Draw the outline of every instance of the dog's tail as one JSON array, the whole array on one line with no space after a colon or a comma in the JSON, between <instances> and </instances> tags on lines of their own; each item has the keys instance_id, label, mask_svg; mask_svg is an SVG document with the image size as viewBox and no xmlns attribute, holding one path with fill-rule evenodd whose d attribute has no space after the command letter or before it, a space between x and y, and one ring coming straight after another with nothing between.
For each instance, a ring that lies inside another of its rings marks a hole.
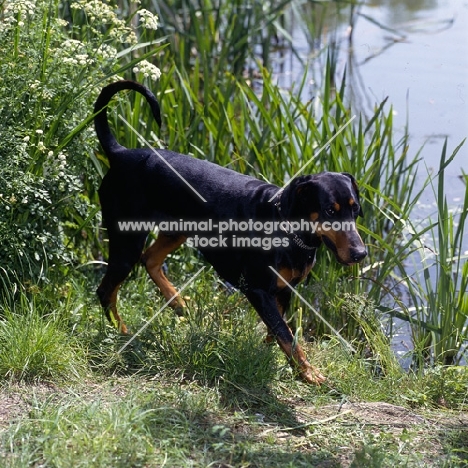
<instances>
[{"instance_id":1,"label":"dog's tail","mask_svg":"<svg viewBox=\"0 0 468 468\"><path fill-rule=\"evenodd\" d=\"M140 93L145 97L151 108L152 113L159 127L161 127L160 107L153 93L146 87L134 81L122 80L111 84L103 88L95 103L94 112L96 115L94 120L96 133L100 143L103 149L109 158L124 147L118 143L109 126L107 115L107 106L114 95L120 91L127 89L136 91Z\"/></svg>"}]
</instances>

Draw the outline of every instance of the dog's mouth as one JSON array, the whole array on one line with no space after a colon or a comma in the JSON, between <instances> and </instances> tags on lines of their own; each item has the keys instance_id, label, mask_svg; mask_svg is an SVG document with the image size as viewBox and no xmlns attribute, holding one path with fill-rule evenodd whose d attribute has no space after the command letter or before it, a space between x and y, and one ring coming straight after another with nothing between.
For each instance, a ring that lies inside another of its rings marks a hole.
<instances>
[{"instance_id":1,"label":"dog's mouth","mask_svg":"<svg viewBox=\"0 0 468 468\"><path fill-rule=\"evenodd\" d=\"M331 251L332 251L337 261L341 264L345 265L349 265L349 263L341 258L338 254L337 248L334 242L332 242L329 238L324 235L322 235L322 239L327 248Z\"/></svg>"},{"instance_id":2,"label":"dog's mouth","mask_svg":"<svg viewBox=\"0 0 468 468\"><path fill-rule=\"evenodd\" d=\"M350 266L359 263L367 254L365 248L357 249L353 250L348 248L344 249L338 249L336 244L330 239L326 235L322 235L322 239L327 248L332 251L337 261L341 264L346 266ZM340 250L345 250L347 256L340 255Z\"/></svg>"}]
</instances>

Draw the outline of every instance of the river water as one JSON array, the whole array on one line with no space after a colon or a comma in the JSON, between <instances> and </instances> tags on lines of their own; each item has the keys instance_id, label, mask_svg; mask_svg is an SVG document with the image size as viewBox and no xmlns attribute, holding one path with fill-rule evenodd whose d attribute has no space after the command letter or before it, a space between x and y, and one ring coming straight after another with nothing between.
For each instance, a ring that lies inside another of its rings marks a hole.
<instances>
[{"instance_id":1,"label":"river water","mask_svg":"<svg viewBox=\"0 0 468 468\"><path fill-rule=\"evenodd\" d=\"M444 139L448 138L449 154L468 134L468 2L457 0L433 0L419 1L384 0L371 2L359 12L398 32L401 36L383 29L361 15L354 28L353 39L356 57L363 83L370 93L381 99L388 95L395 111L395 128L404 127L408 113L412 150L425 145L422 153L423 163L419 169L425 177L425 165L430 169L437 168ZM446 172L446 191L449 204L458 205L464 193L464 185L459 177L462 171L468 172L468 145L466 143ZM436 205L432 191L427 191L421 202L428 205L419 207L423 212Z\"/></svg>"},{"instance_id":2,"label":"river water","mask_svg":"<svg viewBox=\"0 0 468 468\"><path fill-rule=\"evenodd\" d=\"M323 33L318 40L320 44L311 44L310 36L296 18L291 27L293 42L303 61L292 56L278 74L280 84L288 86L304 73L304 67L310 68L311 81L318 81L325 64L325 54L317 58L317 51L334 42L337 50L337 76L341 76L346 66L348 87L353 96L352 104L356 111L371 115L374 107L388 97L387 110L391 104L393 109L395 130L402 133L408 122L410 137L410 156L415 154L424 145L421 155L422 159L418 173L420 181L424 180L429 172L437 170L444 140L448 138L448 156L468 135L468 0L375 0L365 2L354 10L352 29L350 25L350 7L329 7L324 16ZM460 177L463 171L468 172L468 141L461 149L446 171L446 194L449 205L456 206L461 202L464 194L464 184ZM423 218L435 213L436 202L432 191L428 189L422 198L414 215Z\"/></svg>"}]
</instances>

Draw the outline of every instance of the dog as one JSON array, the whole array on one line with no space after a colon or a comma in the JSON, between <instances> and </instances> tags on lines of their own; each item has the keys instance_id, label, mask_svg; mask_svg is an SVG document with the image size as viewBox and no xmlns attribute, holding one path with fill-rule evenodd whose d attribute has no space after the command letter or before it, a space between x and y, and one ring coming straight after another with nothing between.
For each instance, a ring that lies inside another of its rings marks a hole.
<instances>
[{"instance_id":1,"label":"dog","mask_svg":"<svg viewBox=\"0 0 468 468\"><path fill-rule=\"evenodd\" d=\"M117 296L119 287L139 261L144 264L151 278L174 309L183 309L186 305L164 273L163 267L166 257L186 241L203 240L195 245L222 278L242 291L268 328L268 340L275 339L303 380L312 384L320 384L326 380L320 371L309 363L301 347L296 341L284 318L294 287L307 276L314 264L317 249L323 243L343 266L360 262L368 253L355 225L356 217L363 216L356 181L351 174L326 172L295 177L283 190L277 186L203 160L163 149L129 149L120 145L110 129L107 116L107 107L114 94L124 90L133 90L144 96L157 123L161 126L160 108L157 100L148 88L136 82L122 80L104 87L95 104L95 128L98 139L111 167L103 179L99 192L104 225L107 229L109 244L108 268L96 292L107 317L124 333L129 333L117 310ZM122 230L122 222L137 222L152 221L160 226L157 239L143 252L150 228L128 231ZM229 227L222 237L219 232L207 232L206 225L210 222L215 226ZM350 229L338 229L346 221ZM173 230L163 229L171 223Z\"/></svg>"}]
</instances>

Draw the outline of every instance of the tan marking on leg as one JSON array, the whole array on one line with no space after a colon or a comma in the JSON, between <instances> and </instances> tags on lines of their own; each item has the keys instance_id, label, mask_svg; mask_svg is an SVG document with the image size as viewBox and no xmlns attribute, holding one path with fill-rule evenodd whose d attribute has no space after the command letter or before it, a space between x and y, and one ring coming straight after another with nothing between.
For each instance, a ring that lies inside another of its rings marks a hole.
<instances>
[{"instance_id":1,"label":"tan marking on leg","mask_svg":"<svg viewBox=\"0 0 468 468\"><path fill-rule=\"evenodd\" d=\"M283 289L281 288L287 287L287 285L284 280L286 280L287 283L291 283L292 279L296 276L296 270L289 268L285 267L287 268L281 268L277 271L280 276L278 276L277 281L277 287Z\"/></svg>"},{"instance_id":2,"label":"tan marking on leg","mask_svg":"<svg viewBox=\"0 0 468 468\"><path fill-rule=\"evenodd\" d=\"M311 384L319 385L327 380L320 371L309 363L302 349L298 343L294 345L290 343L284 342L279 339L277 339L278 344L286 355L292 367L297 370L304 381Z\"/></svg>"},{"instance_id":3,"label":"tan marking on leg","mask_svg":"<svg viewBox=\"0 0 468 468\"><path fill-rule=\"evenodd\" d=\"M117 310L117 297L121 284L119 284L110 295L110 300L109 309L112 315L111 319L115 320L115 325L122 334L127 334L128 330L125 324L119 314Z\"/></svg>"},{"instance_id":4,"label":"tan marking on leg","mask_svg":"<svg viewBox=\"0 0 468 468\"><path fill-rule=\"evenodd\" d=\"M178 293L175 288L163 273L162 268L164 261L168 255L185 242L186 238L185 236L170 236L160 233L155 241L144 253L142 259L150 276L156 285L158 286L166 300L172 299L171 298ZM171 301L170 306L175 309L179 308L183 308L186 306L184 300L179 296L177 296Z\"/></svg>"},{"instance_id":5,"label":"tan marking on leg","mask_svg":"<svg viewBox=\"0 0 468 468\"><path fill-rule=\"evenodd\" d=\"M306 265L303 271L298 270L285 267L286 268L280 268L278 272L281 276L285 280L290 284L294 279L299 279L299 282L303 280L309 273L313 265ZM266 343L270 343L275 340L275 336L269 328L265 340ZM277 286L279 289L283 289L288 286L286 284L279 276L277 279ZM277 307L282 317L284 318L285 310L276 297L275 299L276 301Z\"/></svg>"},{"instance_id":6,"label":"tan marking on leg","mask_svg":"<svg viewBox=\"0 0 468 468\"><path fill-rule=\"evenodd\" d=\"M121 333L126 334L128 333L127 328L117 310L117 300L118 292L122 283L122 282L113 286L113 282L110 278L109 274L106 273L97 291L101 304L110 323L118 329Z\"/></svg>"}]
</instances>

